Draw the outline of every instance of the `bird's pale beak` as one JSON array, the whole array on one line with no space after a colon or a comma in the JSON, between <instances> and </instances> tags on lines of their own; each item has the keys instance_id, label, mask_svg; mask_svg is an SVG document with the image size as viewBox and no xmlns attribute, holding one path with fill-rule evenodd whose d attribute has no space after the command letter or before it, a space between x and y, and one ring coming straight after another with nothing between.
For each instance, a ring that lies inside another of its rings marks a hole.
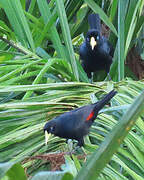
<instances>
[{"instance_id":1,"label":"bird's pale beak","mask_svg":"<svg viewBox=\"0 0 144 180\"><path fill-rule=\"evenodd\" d=\"M90 42L90 46L91 44L92 50L93 50L97 43L98 42L96 42L94 37L91 37Z\"/></svg>"},{"instance_id":2,"label":"bird's pale beak","mask_svg":"<svg viewBox=\"0 0 144 180\"><path fill-rule=\"evenodd\" d=\"M45 130L45 145L47 145L48 141L49 138L51 134L47 134L49 133Z\"/></svg>"}]
</instances>

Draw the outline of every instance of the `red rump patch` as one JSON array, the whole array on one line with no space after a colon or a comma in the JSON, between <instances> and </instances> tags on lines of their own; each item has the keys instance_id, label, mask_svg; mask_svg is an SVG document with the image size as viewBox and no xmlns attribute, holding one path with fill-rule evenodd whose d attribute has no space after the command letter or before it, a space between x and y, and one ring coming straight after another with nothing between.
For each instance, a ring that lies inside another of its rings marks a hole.
<instances>
[{"instance_id":1,"label":"red rump patch","mask_svg":"<svg viewBox=\"0 0 144 180\"><path fill-rule=\"evenodd\" d=\"M94 111L92 111L87 118L86 121L90 120L94 115Z\"/></svg>"}]
</instances>

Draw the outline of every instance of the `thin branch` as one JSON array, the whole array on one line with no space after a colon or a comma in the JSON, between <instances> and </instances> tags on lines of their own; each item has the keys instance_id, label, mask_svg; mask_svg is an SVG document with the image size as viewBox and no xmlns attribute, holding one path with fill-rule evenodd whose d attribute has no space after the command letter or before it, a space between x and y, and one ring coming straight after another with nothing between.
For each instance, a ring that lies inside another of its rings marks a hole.
<instances>
[{"instance_id":1,"label":"thin branch","mask_svg":"<svg viewBox=\"0 0 144 180\"><path fill-rule=\"evenodd\" d=\"M11 40L8 40L8 39L1 36L0 35L0 39L9 45L16 49L20 52L24 54L25 55L31 55L31 57L38 59L42 59L34 53L24 47L20 45L19 45Z\"/></svg>"},{"instance_id":2,"label":"thin branch","mask_svg":"<svg viewBox=\"0 0 144 180\"><path fill-rule=\"evenodd\" d=\"M29 54L22 49L15 44L17 43L14 43L14 42L10 40L10 41L7 39L1 36L0 35L0 39L9 45L16 49L20 52L26 55Z\"/></svg>"}]
</instances>

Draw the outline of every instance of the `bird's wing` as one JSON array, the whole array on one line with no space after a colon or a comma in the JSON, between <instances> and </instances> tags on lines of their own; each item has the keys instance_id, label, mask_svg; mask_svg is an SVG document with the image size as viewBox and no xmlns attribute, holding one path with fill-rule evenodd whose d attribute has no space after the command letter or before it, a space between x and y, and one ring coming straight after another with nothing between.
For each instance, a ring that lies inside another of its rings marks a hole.
<instances>
[{"instance_id":1,"label":"bird's wing","mask_svg":"<svg viewBox=\"0 0 144 180\"><path fill-rule=\"evenodd\" d=\"M114 54L114 49L111 43L108 41L110 48L110 53L109 53L112 58Z\"/></svg>"},{"instance_id":2,"label":"bird's wing","mask_svg":"<svg viewBox=\"0 0 144 180\"><path fill-rule=\"evenodd\" d=\"M65 123L67 127L68 126L69 126L68 120L70 122L72 126L80 127L78 126L80 126L82 122L86 121L87 118L94 108L95 105L91 104L89 105L80 107L65 113L59 116L59 119L61 119L64 125Z\"/></svg>"},{"instance_id":3,"label":"bird's wing","mask_svg":"<svg viewBox=\"0 0 144 180\"><path fill-rule=\"evenodd\" d=\"M101 38L101 42L99 47L99 51L104 54L108 54L112 56L111 53L112 49L112 45L111 45L106 37L102 36Z\"/></svg>"},{"instance_id":4,"label":"bird's wing","mask_svg":"<svg viewBox=\"0 0 144 180\"><path fill-rule=\"evenodd\" d=\"M91 105L84 106L81 108L77 109L77 111L75 111L75 113L76 117L80 117L76 119L82 119L81 120L81 122L85 122L86 120L90 120L89 119L92 114L90 113L92 113L95 106L94 104L89 104ZM81 123L80 122L79 120L77 120L77 124Z\"/></svg>"},{"instance_id":5,"label":"bird's wing","mask_svg":"<svg viewBox=\"0 0 144 180\"><path fill-rule=\"evenodd\" d=\"M87 55L86 56L87 51L86 53L87 47L86 46L86 42L84 41L80 47L79 52L81 61L82 60L84 60Z\"/></svg>"}]
</instances>

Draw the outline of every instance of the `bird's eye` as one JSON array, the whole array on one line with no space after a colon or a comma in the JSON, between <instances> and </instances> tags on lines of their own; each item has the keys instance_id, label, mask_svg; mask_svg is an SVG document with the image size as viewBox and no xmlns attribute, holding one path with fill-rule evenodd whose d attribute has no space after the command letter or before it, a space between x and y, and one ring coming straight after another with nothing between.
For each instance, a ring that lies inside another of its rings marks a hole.
<instances>
[{"instance_id":1,"label":"bird's eye","mask_svg":"<svg viewBox=\"0 0 144 180\"><path fill-rule=\"evenodd\" d=\"M90 40L88 36L86 39L88 42Z\"/></svg>"},{"instance_id":2,"label":"bird's eye","mask_svg":"<svg viewBox=\"0 0 144 180\"><path fill-rule=\"evenodd\" d=\"M51 133L54 132L54 128L55 129L52 125L50 128L50 131Z\"/></svg>"},{"instance_id":3,"label":"bird's eye","mask_svg":"<svg viewBox=\"0 0 144 180\"><path fill-rule=\"evenodd\" d=\"M98 35L96 39L99 40L99 36Z\"/></svg>"}]
</instances>

